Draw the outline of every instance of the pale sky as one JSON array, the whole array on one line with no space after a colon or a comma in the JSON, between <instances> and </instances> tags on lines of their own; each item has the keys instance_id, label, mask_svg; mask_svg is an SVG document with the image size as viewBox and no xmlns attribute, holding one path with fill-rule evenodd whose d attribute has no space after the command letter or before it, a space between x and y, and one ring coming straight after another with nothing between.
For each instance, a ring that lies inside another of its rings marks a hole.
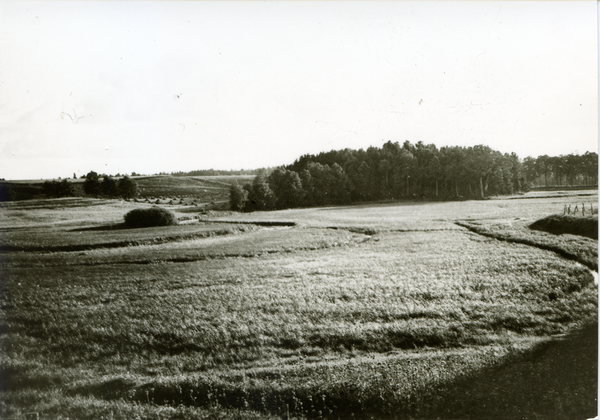
<instances>
[{"instance_id":1,"label":"pale sky","mask_svg":"<svg viewBox=\"0 0 600 420\"><path fill-rule=\"evenodd\" d=\"M150 173L207 169L248 169L289 164L303 154L346 148L380 147L386 141L468 146L484 144L502 152L515 152L521 157L598 151L598 13L596 1L349 1L219 2L201 1L131 1L0 1L0 179L30 179L79 176L93 170L102 173Z\"/></svg>"}]
</instances>

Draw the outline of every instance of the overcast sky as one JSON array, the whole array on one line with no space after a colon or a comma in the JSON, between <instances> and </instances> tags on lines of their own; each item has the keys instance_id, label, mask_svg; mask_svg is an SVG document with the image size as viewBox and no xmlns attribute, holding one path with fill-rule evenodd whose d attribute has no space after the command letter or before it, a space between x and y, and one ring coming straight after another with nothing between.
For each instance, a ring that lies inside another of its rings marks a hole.
<instances>
[{"instance_id":1,"label":"overcast sky","mask_svg":"<svg viewBox=\"0 0 600 420\"><path fill-rule=\"evenodd\" d=\"M442 1L351 1L235 2L0 1L0 178L27 179L79 176L93 170L102 173L150 173L207 169L247 169L288 164L303 154L337 149L379 147L388 140L467 146L484 144L502 152L516 152L520 157L580 153L598 150L598 13L596 1Z\"/></svg>"}]
</instances>

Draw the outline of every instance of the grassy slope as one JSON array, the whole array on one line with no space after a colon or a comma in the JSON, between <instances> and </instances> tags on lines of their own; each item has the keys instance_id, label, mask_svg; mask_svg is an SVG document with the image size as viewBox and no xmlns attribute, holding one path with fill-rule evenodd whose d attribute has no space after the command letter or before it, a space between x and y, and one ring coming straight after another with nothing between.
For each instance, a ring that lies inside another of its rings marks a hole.
<instances>
[{"instance_id":1,"label":"grassy slope","mask_svg":"<svg viewBox=\"0 0 600 420\"><path fill-rule=\"evenodd\" d=\"M34 252L4 255L1 288L2 413L13 415L30 409L54 417L97 418L102 415L194 418L201 416L256 417L249 409L279 414L286 403L298 415L344 417L352 413L395 417L445 417L538 416L562 418L595 414L594 381L589 382L590 351L561 352L573 380L552 382L552 365L558 358L531 357L530 348L545 349L544 337L596 323L597 297L589 275L581 266L536 248L492 240L464 231L440 218L462 213L458 206L418 206L418 217L401 205L313 211L296 210L297 221L314 226L334 224L391 231L370 236L341 230L312 228L264 229L238 235L113 250L108 248L76 253L41 254ZM464 203L463 214L514 216L534 213L542 208L540 201L509 208L500 203L484 209L473 203ZM196 262L166 263L172 256L205 255ZM427 229L428 219L437 227L455 231L392 232L401 229ZM498 398L484 411L468 401L489 402L485 390ZM291 211L258 214L280 220L290 219ZM44 210L38 214L46 228L51 225ZM516 398L521 395L533 395L533 403ZM547 394L563 405L548 404ZM507 408L507 398L521 403ZM530 386L547 392L531 394ZM35 223L35 214L28 214L28 221Z\"/></svg>"},{"instance_id":2,"label":"grassy slope","mask_svg":"<svg viewBox=\"0 0 600 420\"><path fill-rule=\"evenodd\" d=\"M242 185L253 180L254 176L206 176L202 177L198 176L190 177L156 176L154 177L148 177L134 178L139 186L142 197L158 197L162 196L167 197L172 197L181 195L192 196L200 199L205 202L228 200L230 184L238 183Z\"/></svg>"},{"instance_id":3,"label":"grassy slope","mask_svg":"<svg viewBox=\"0 0 600 420\"><path fill-rule=\"evenodd\" d=\"M228 202L230 185L237 183L241 185L251 182L255 176L213 176L191 177L156 176L141 176L132 178L138 183L141 198L151 197L155 200L160 197L165 198L159 204L167 204L173 198L183 195L185 203L189 204L193 201L206 204ZM16 181L6 182L21 196L25 194L43 200L44 196L41 189L42 183L46 180L32 180L28 181ZM85 195L83 188L84 179L69 179L76 194L81 196Z\"/></svg>"}]
</instances>

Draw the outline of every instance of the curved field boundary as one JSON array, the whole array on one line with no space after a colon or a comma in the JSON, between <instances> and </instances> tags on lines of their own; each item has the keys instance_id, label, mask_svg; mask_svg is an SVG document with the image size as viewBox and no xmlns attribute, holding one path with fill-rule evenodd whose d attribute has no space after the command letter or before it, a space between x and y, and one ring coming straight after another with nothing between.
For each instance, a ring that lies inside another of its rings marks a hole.
<instances>
[{"instance_id":1,"label":"curved field boundary","mask_svg":"<svg viewBox=\"0 0 600 420\"><path fill-rule=\"evenodd\" d=\"M281 221L231 221L207 220L199 219L199 222L207 222L212 224L214 223L229 224L233 224L254 225L268 227L293 227L297 226L297 222Z\"/></svg>"},{"instance_id":2,"label":"curved field boundary","mask_svg":"<svg viewBox=\"0 0 600 420\"><path fill-rule=\"evenodd\" d=\"M220 230L173 236L169 236L127 240L93 244L80 244L49 246L29 246L7 245L0 245L0 252L73 252L90 250L108 248L115 248L146 245L155 245L173 242L180 242L182 241L234 234L231 229L220 229Z\"/></svg>"},{"instance_id":3,"label":"curved field boundary","mask_svg":"<svg viewBox=\"0 0 600 420\"><path fill-rule=\"evenodd\" d=\"M298 252L324 250L334 248L341 248L360 245L371 240L377 241L380 239L374 239L370 236L365 236L361 238L354 238L350 241L346 242L324 242L312 245L295 246L282 248L269 248L257 250L253 250L232 252L221 252L223 251L195 253L187 255L169 256L145 257L142 259L126 259L118 261L113 260L101 261L95 260L75 262L69 261L69 266L90 266L113 265L147 265L161 263L187 263L203 261L219 260L243 258L245 259L261 257L276 254L288 254Z\"/></svg>"},{"instance_id":4,"label":"curved field boundary","mask_svg":"<svg viewBox=\"0 0 600 420\"><path fill-rule=\"evenodd\" d=\"M254 252L221 253L213 254L194 255L179 257L156 258L152 259L140 260L112 261L102 262L93 261L79 264L85 266L113 265L120 264L124 264L145 265L161 263L185 263L203 261L232 259L239 258L255 258L268 255L277 254L288 254L296 252L309 251L315 251L332 248L339 248L349 246L349 244L341 244L328 244L281 249L266 249ZM372 238L368 237L360 241L353 242L357 244L369 241Z\"/></svg>"},{"instance_id":5,"label":"curved field boundary","mask_svg":"<svg viewBox=\"0 0 600 420\"><path fill-rule=\"evenodd\" d=\"M76 198L68 197L70 198L46 199L20 200L18 201L0 202L0 209L13 210L31 210L48 209L65 208L82 207L97 206L109 204L114 204L116 200L90 198L74 197Z\"/></svg>"},{"instance_id":6,"label":"curved field boundary","mask_svg":"<svg viewBox=\"0 0 600 420\"><path fill-rule=\"evenodd\" d=\"M598 263L597 258L593 261L559 246L559 245L541 243L533 239L501 234L502 233L488 231L477 226L469 224L464 222L456 221L455 224L465 228L474 233L487 237L499 240L527 245L554 252L562 257L579 263L595 271L598 271Z\"/></svg>"}]
</instances>

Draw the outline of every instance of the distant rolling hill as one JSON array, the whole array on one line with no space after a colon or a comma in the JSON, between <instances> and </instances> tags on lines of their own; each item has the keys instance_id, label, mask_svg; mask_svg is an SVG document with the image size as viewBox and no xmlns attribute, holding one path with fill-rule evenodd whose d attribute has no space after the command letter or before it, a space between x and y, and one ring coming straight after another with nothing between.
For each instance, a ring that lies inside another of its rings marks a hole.
<instances>
[{"instance_id":1,"label":"distant rolling hill","mask_svg":"<svg viewBox=\"0 0 600 420\"><path fill-rule=\"evenodd\" d=\"M140 196L144 198L149 197L157 198L160 197L182 197L195 198L202 202L210 202L225 201L229 199L229 189L231 185L236 183L243 185L253 180L255 176L235 175L230 176L189 176L183 177L167 176L133 177L140 189Z\"/></svg>"},{"instance_id":2,"label":"distant rolling hill","mask_svg":"<svg viewBox=\"0 0 600 420\"><path fill-rule=\"evenodd\" d=\"M199 204L222 203L229 201L229 186L236 183L242 185L253 182L254 175L193 176L180 176L159 175L155 176L136 176L132 177L138 184L140 191L140 199L146 199L159 200L160 204L173 200L183 201L187 203L195 202ZM20 193L18 199L39 198L44 197L41 187L45 180L31 180L27 181L2 181L1 183L9 186ZM84 179L69 179L73 186L77 196L85 196L83 189ZM121 177L113 177L118 180Z\"/></svg>"}]
</instances>

